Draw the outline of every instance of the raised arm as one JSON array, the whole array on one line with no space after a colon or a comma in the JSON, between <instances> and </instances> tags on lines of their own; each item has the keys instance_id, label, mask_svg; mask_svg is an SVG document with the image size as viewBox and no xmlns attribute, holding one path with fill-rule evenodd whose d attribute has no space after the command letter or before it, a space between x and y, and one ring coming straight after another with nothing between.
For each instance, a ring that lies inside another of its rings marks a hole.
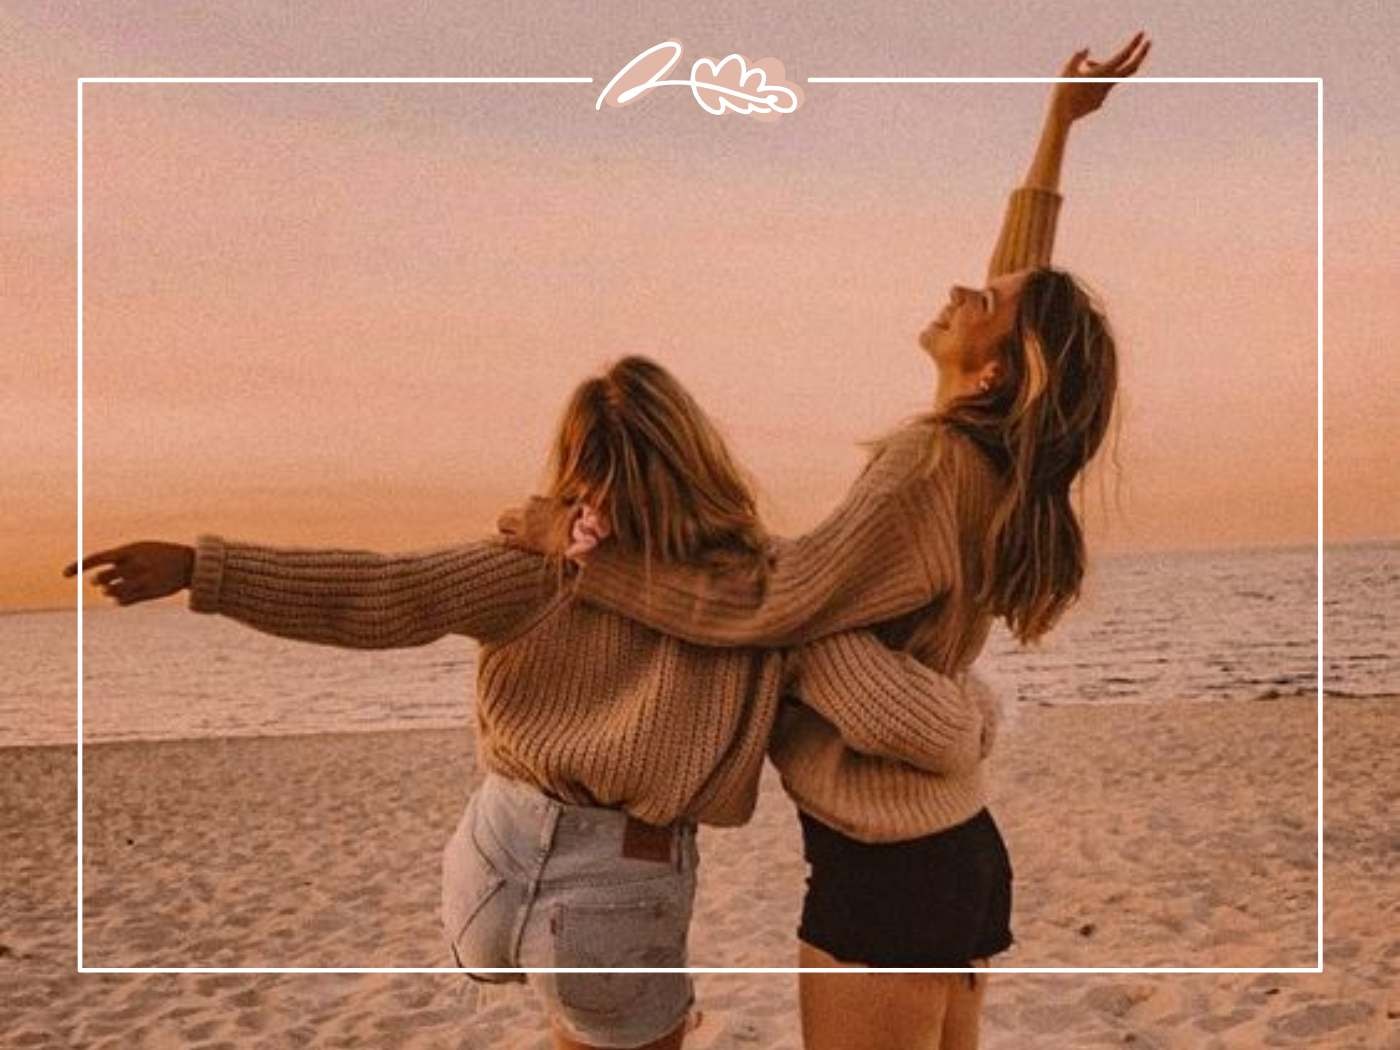
<instances>
[{"instance_id":1,"label":"raised arm","mask_svg":"<svg viewBox=\"0 0 1400 1050\"><path fill-rule=\"evenodd\" d=\"M222 614L263 632L297 640L353 648L378 649L424 645L453 632L488 641L509 635L545 606L558 587L541 557L489 540L422 552L389 555L356 550L261 546L205 535L192 548L169 544L137 543L84 558L81 569L108 565L95 581L122 606L161 597L188 586L191 611Z\"/></svg>"},{"instance_id":2,"label":"raised arm","mask_svg":"<svg viewBox=\"0 0 1400 1050\"><path fill-rule=\"evenodd\" d=\"M1137 71L1152 45L1140 31L1117 53L1102 63L1089 59L1087 49L1074 54L1057 75L1078 78L1075 83L1061 82L1054 85L1037 145L1022 184L1011 195L987 271L987 280L1022 269L1050 264L1058 216L1062 199L1059 188L1063 157L1072 124L1098 109L1115 83L1104 78L1129 77Z\"/></svg>"},{"instance_id":3,"label":"raised arm","mask_svg":"<svg viewBox=\"0 0 1400 1050\"><path fill-rule=\"evenodd\" d=\"M973 684L965 686L927 667L910 654L890 649L869 630L838 633L801 647L792 656L792 682L802 701L833 725L850 748L866 754L903 761L934 773L947 774L976 765L983 753L984 706Z\"/></svg>"}]
</instances>

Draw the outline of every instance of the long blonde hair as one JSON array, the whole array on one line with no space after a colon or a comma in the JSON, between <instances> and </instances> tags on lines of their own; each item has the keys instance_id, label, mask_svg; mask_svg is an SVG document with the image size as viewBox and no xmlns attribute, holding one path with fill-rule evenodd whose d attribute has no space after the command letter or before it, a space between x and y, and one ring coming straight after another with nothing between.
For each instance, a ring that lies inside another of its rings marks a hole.
<instances>
[{"instance_id":1,"label":"long blonde hair","mask_svg":"<svg viewBox=\"0 0 1400 1050\"><path fill-rule=\"evenodd\" d=\"M1013 330L999 350L1006 376L988 390L955 399L927 419L965 435L990 458L1007 484L983 538L981 583L976 601L994 615L1003 617L1014 636L1023 643L1039 639L1079 597L1086 566L1084 538L1071 498L1071 488L1100 448L1113 416L1118 375L1116 342L1103 310L1089 290L1066 271L1042 267L1031 274L1021 292Z\"/></svg>"},{"instance_id":2,"label":"long blonde hair","mask_svg":"<svg viewBox=\"0 0 1400 1050\"><path fill-rule=\"evenodd\" d=\"M548 494L556 506L554 554L564 550L573 513L584 502L601 512L618 544L625 550L640 552L647 561L690 562L733 559L757 568L766 539L751 486L734 461L717 429L682 384L662 366L644 356L627 356L577 388L564 409L551 455Z\"/></svg>"}]
</instances>

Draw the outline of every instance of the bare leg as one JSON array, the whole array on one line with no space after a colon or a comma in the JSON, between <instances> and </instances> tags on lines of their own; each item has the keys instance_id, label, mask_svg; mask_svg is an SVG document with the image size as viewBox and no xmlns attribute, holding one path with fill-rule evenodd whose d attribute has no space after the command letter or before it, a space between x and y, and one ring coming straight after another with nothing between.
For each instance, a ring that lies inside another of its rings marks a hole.
<instances>
[{"instance_id":1,"label":"bare leg","mask_svg":"<svg viewBox=\"0 0 1400 1050\"><path fill-rule=\"evenodd\" d=\"M680 1050L688 1025L688 1018L670 1033L637 1049L638 1050ZM599 1050L590 1044L576 1042L555 1027L552 1030L554 1040L555 1050Z\"/></svg>"},{"instance_id":2,"label":"bare leg","mask_svg":"<svg viewBox=\"0 0 1400 1050\"><path fill-rule=\"evenodd\" d=\"M966 985L966 975L881 973L874 972L857 974L800 974L799 989L804 1050L941 1050L940 1042L954 984L960 980ZM844 965L821 949L799 942L799 966L837 968Z\"/></svg>"},{"instance_id":3,"label":"bare leg","mask_svg":"<svg viewBox=\"0 0 1400 1050\"><path fill-rule=\"evenodd\" d=\"M948 1005L939 1050L977 1050L979 1038L981 1010L988 978L985 974L969 975L948 975L953 981L949 994ZM988 960L973 960L972 965L976 967L988 967ZM971 984L968 977L975 977Z\"/></svg>"}]
</instances>

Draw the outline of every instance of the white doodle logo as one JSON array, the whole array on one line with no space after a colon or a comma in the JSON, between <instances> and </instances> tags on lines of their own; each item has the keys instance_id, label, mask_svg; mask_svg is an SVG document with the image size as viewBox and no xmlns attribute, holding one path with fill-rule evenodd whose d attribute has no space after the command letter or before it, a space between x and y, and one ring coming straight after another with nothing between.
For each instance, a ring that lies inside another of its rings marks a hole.
<instances>
[{"instance_id":1,"label":"white doodle logo","mask_svg":"<svg viewBox=\"0 0 1400 1050\"><path fill-rule=\"evenodd\" d=\"M605 103L612 107L625 107L656 87L675 86L689 87L697 103L708 113L719 117L728 111L762 120L776 120L778 115L792 113L801 104L802 96L797 86L786 82L783 63L775 58L766 58L750 63L740 54L731 54L717 62L705 57L695 59L688 80L664 80L680 59L683 46L677 41L665 41L642 52L623 67L610 81L595 103L595 110L600 110Z\"/></svg>"}]
</instances>

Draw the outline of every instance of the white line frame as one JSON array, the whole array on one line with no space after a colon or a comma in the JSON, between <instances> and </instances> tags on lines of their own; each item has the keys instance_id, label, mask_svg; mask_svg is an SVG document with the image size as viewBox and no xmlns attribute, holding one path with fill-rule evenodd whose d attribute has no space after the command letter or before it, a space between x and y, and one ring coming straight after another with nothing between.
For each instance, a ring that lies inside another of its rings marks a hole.
<instances>
[{"instance_id":1,"label":"white line frame","mask_svg":"<svg viewBox=\"0 0 1400 1050\"><path fill-rule=\"evenodd\" d=\"M1100 77L1105 83L1164 84L1314 84L1317 91L1317 966L996 966L994 973L1323 973L1323 570L1323 77ZM593 84L593 77L78 77L77 84L77 482L78 516L77 558L83 557L83 91L86 84ZM76 574L78 621L77 660L78 711L77 740L77 973L464 973L450 966L83 966L83 573ZM806 77L807 84L1061 84L1076 77ZM664 966L649 973L869 973L866 966L832 970L800 966ZM474 973L614 973L616 968L527 966L478 968ZM986 968L881 966L878 973L987 973Z\"/></svg>"}]
</instances>

